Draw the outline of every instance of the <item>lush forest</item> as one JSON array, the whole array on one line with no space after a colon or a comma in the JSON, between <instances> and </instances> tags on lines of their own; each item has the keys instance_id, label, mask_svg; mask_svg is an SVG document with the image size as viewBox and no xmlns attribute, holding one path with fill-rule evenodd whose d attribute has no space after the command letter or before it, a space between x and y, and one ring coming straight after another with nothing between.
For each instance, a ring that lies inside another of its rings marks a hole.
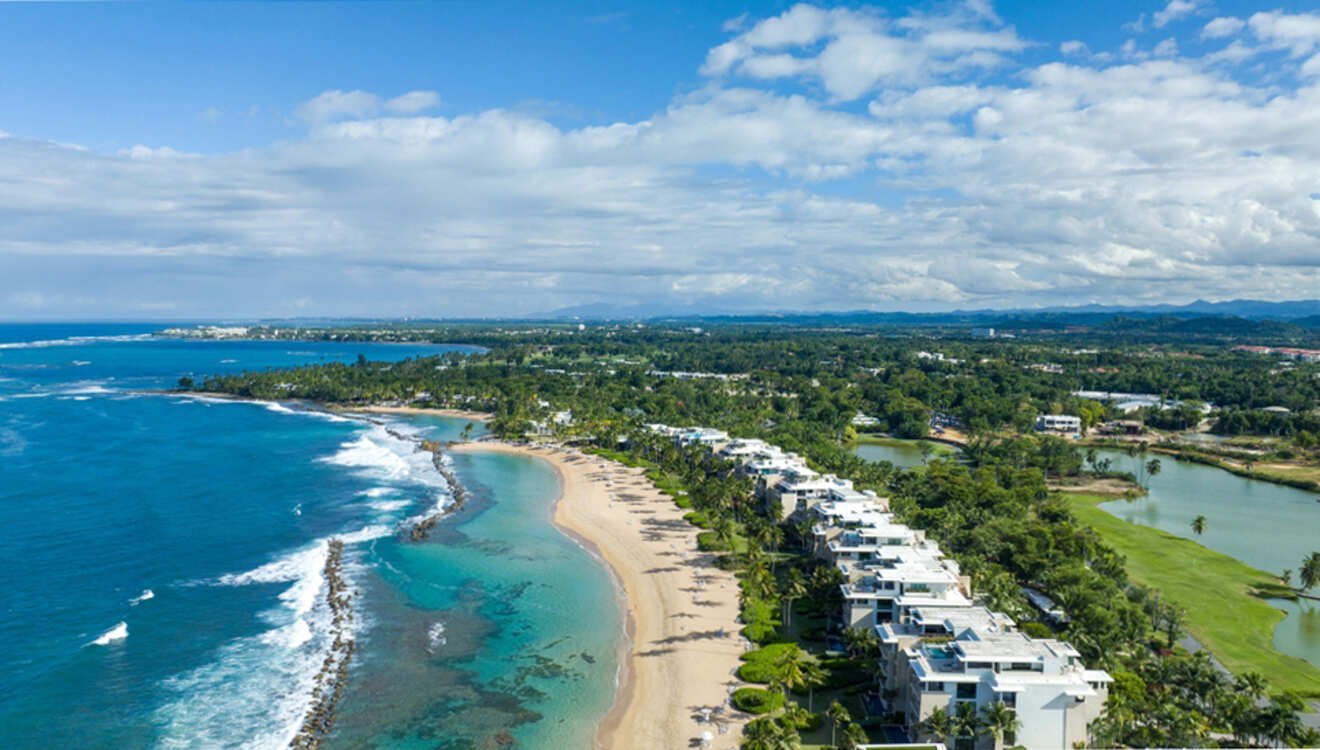
<instances>
[{"instance_id":1,"label":"lush forest","mask_svg":"<svg viewBox=\"0 0 1320 750\"><path fill-rule=\"evenodd\" d=\"M745 328L707 330L609 327L596 329L471 330L459 341L487 346L487 351L383 363L366 361L208 378L180 385L259 398L302 398L342 404L393 402L489 410L494 432L507 438L545 432L591 444L619 459L650 466L656 481L689 507L709 549L724 549L744 581L743 611L748 637L768 648L797 643L806 661L790 669L777 655L764 672L769 689L742 698L774 715L751 733L794 733L828 717L808 717L787 695L807 662L828 676L831 665L818 663L814 629L788 626L797 612L808 624L831 606L831 573L793 544L802 532L754 510L749 488L699 451L681 451L643 430L644 423L712 426L742 437L760 437L808 457L812 464L888 496L900 520L927 533L959 562L988 606L1010 613L1035 632L1049 632L1024 603L1022 585L1042 589L1069 612L1072 620L1057 633L1117 678L1107 712L1091 731L1099 745L1166 746L1313 744L1320 739L1298 723L1299 696L1270 693L1267 677L1252 673L1227 678L1204 659L1175 648L1184 613L1128 579L1123 558L1074 517L1066 503L1047 490L1046 477L1082 473L1086 458L1067 440L1025 435L1039 412L1075 413L1092 423L1118 415L1105 406L1070 395L1076 389L1133 391L1229 406L1222 416L1268 414L1284 423L1243 420L1241 429L1296 436L1312 432L1318 384L1315 366L1283 367L1271 358L1222 351L1142 347L1082 352L1052 344ZM960 421L972 439L963 462L944 459L906 471L860 460L849 451L858 411L875 417L880 430L914 438L928 433L935 412ZM866 643L834 666L834 683L868 679ZM1191 410L1171 410L1156 418L1195 419ZM571 410L572 424L555 426L553 414ZM1254 411L1259 405L1284 405L1291 414ZM1063 374L1030 367L1042 363L1059 364ZM858 737L848 721L835 728Z\"/></svg>"}]
</instances>

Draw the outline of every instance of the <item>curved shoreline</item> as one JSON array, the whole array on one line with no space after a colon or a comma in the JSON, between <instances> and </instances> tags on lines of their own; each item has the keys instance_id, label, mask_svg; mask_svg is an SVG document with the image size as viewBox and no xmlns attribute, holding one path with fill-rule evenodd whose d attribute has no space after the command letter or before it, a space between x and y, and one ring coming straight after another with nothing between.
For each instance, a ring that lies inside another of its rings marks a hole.
<instances>
[{"instance_id":1,"label":"curved shoreline","mask_svg":"<svg viewBox=\"0 0 1320 750\"><path fill-rule=\"evenodd\" d=\"M651 486L638 471L570 450L485 442L452 445L453 453L497 452L542 459L557 470L561 491L552 511L551 523L605 563L620 588L627 617L615 701L597 729L594 745L601 750L666 750L685 742L696 746L704 730L719 735L717 725L700 722L700 707L713 709L729 730L720 740L736 741L744 718L728 706L728 686L734 684L743 648L736 623L738 587L734 576L713 566L714 556L696 552L696 529L682 519L683 511ZM607 482L617 477L625 490L613 499ZM706 585L692 586L698 576Z\"/></svg>"}]
</instances>

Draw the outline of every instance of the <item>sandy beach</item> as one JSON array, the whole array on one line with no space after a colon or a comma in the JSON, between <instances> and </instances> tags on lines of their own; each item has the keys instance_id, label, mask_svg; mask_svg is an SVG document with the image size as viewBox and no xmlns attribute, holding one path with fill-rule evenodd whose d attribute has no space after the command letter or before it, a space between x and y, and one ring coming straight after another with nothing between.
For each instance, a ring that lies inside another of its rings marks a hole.
<instances>
[{"instance_id":1,"label":"sandy beach","mask_svg":"<svg viewBox=\"0 0 1320 750\"><path fill-rule=\"evenodd\" d=\"M492 414L485 412L455 409L426 408L403 406L352 406L344 405L331 407L339 410L363 413L401 414L410 415L427 414L437 416L450 417L482 422L488 421L492 418Z\"/></svg>"},{"instance_id":2,"label":"sandy beach","mask_svg":"<svg viewBox=\"0 0 1320 750\"><path fill-rule=\"evenodd\" d=\"M712 733L714 750L736 749L745 717L729 705L728 696L734 686L741 685L735 674L744 645L738 627L737 583L733 574L714 567L714 555L697 552L697 529L682 519L685 512L653 487L640 470L570 450L482 442L453 446L459 452L497 451L545 459L559 471L563 491L555 507L552 521L606 561L622 587L628 615L628 636L619 689L613 707L598 730L596 744L600 750L656 750L699 746L703 732ZM705 709L710 709L711 722L704 721Z\"/></svg>"}]
</instances>

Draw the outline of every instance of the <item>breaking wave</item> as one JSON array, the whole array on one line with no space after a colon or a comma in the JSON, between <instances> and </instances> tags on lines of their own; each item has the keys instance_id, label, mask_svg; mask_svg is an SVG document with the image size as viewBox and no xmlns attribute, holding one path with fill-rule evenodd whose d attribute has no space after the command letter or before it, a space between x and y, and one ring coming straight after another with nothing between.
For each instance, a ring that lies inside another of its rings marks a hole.
<instances>
[{"instance_id":1,"label":"breaking wave","mask_svg":"<svg viewBox=\"0 0 1320 750\"><path fill-rule=\"evenodd\" d=\"M76 346L102 342L120 342L147 341L156 338L154 334L141 334L102 336L79 336L60 339L44 340L21 342L8 342L0 343L0 349L16 349L45 348L59 346Z\"/></svg>"},{"instance_id":2,"label":"breaking wave","mask_svg":"<svg viewBox=\"0 0 1320 750\"><path fill-rule=\"evenodd\" d=\"M113 642L121 641L127 638L129 634L128 628L126 622L122 621L115 626L92 641L87 645L106 646Z\"/></svg>"}]
</instances>

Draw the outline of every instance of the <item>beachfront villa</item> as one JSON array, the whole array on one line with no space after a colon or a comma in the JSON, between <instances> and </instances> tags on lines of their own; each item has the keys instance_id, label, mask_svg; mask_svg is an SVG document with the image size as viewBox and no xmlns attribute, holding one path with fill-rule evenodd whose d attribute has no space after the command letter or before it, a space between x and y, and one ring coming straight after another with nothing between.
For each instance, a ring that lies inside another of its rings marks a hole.
<instances>
[{"instance_id":1,"label":"beachfront villa","mask_svg":"<svg viewBox=\"0 0 1320 750\"><path fill-rule=\"evenodd\" d=\"M895 706L912 736L920 735L920 725L938 706L953 714L961 703L972 703L978 710L1000 701L1015 712L1022 728L999 742L996 737L960 738L953 743L954 750L994 750L998 747L1019 745L1029 748L1069 748L1088 739L1087 726L1103 711L1112 677L1102 670L1087 670L1081 663L1079 653L1069 644L1051 639L1034 639L1022 633L989 628L969 627L949 642L921 642L903 651L904 671L898 682L906 684L896 693Z\"/></svg>"},{"instance_id":2,"label":"beachfront villa","mask_svg":"<svg viewBox=\"0 0 1320 750\"><path fill-rule=\"evenodd\" d=\"M683 445L702 444L724 460L733 461L739 474L758 478L758 494L811 523L812 554L843 572L843 625L849 628L875 630L881 645L877 669L881 708L897 717L911 738L925 738L923 723L937 707L954 715L962 704L972 704L978 711L999 702L1012 709L1022 726L1010 736L958 737L951 746L954 750L995 750L1016 745L1035 750L1066 748L1087 741L1087 725L1103 712L1112 678L1105 671L1085 669L1077 649L1056 639L1034 639L1016 630L1012 617L977 604L968 578L926 533L897 522L887 500L870 491L857 490L849 480L811 470L801 458L760 440L730 440L721 432L699 428L669 428L657 425Z\"/></svg>"}]
</instances>

